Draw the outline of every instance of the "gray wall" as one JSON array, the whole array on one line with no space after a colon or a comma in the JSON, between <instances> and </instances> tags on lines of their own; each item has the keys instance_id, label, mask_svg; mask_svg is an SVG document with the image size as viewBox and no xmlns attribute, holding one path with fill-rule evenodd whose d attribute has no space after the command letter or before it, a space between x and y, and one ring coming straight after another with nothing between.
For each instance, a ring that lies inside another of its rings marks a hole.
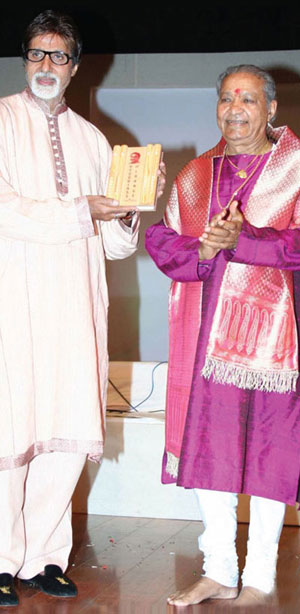
<instances>
[{"instance_id":1,"label":"gray wall","mask_svg":"<svg viewBox=\"0 0 300 614\"><path fill-rule=\"evenodd\" d=\"M294 82L300 80L300 48L299 50L258 52L185 54L149 54L87 55L83 57L81 68L70 87L70 97L77 102L77 107L84 114L83 109L88 109L89 97L89 91L83 84L90 87L101 85L105 88L180 87L213 87L218 74L228 66L233 64L250 63L259 65L273 72L279 82ZM18 91L24 87L23 68L21 58L0 58L0 95L5 96Z\"/></svg>"}]
</instances>

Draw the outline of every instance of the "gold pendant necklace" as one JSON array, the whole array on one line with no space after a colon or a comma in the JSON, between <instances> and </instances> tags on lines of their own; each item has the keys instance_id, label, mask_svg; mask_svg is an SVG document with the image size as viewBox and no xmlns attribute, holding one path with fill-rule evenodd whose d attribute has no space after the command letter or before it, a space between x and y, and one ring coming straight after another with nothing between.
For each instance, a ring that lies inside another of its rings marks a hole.
<instances>
[{"instance_id":1,"label":"gold pendant necklace","mask_svg":"<svg viewBox=\"0 0 300 614\"><path fill-rule=\"evenodd\" d=\"M246 170L244 169L242 169L236 173L235 174L241 178L246 178L247 176Z\"/></svg>"},{"instance_id":2,"label":"gold pendant necklace","mask_svg":"<svg viewBox=\"0 0 300 614\"><path fill-rule=\"evenodd\" d=\"M220 201L219 192L219 187L221 174L223 166L224 159L226 155L224 151L219 168L217 179L216 194L218 205L221 210L228 209L231 203L236 197L240 191L248 182L254 174L258 168L263 159L264 153L256 155L255 160L259 157L259 158L256 164L249 175L244 178L245 179L241 184L232 194L227 204L223 207Z\"/></svg>"},{"instance_id":3,"label":"gold pendant necklace","mask_svg":"<svg viewBox=\"0 0 300 614\"><path fill-rule=\"evenodd\" d=\"M252 165L258 157L259 154L256 155L245 168L238 169L240 168L235 164L234 163L227 154L227 147L226 145L224 153L226 158L228 162L233 168L237 169L236 175L242 179L248 178L247 177L247 171Z\"/></svg>"}]
</instances>

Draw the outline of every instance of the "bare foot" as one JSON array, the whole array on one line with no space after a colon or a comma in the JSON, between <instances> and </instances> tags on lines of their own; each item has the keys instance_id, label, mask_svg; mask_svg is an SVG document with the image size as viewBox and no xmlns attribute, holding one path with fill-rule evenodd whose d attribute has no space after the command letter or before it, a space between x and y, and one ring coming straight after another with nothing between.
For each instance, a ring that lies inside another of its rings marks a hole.
<instances>
[{"instance_id":1,"label":"bare foot","mask_svg":"<svg viewBox=\"0 0 300 614\"><path fill-rule=\"evenodd\" d=\"M272 606L276 604L276 597L275 593L268 594L253 587L243 587L238 597L233 604L234 607L247 607Z\"/></svg>"},{"instance_id":2,"label":"bare foot","mask_svg":"<svg viewBox=\"0 0 300 614\"><path fill-rule=\"evenodd\" d=\"M207 577L202 577L201 579L186 589L176 592L168 597L167 602L172 605L183 606L197 604L209 598L218 599L235 599L239 589L224 586Z\"/></svg>"}]
</instances>

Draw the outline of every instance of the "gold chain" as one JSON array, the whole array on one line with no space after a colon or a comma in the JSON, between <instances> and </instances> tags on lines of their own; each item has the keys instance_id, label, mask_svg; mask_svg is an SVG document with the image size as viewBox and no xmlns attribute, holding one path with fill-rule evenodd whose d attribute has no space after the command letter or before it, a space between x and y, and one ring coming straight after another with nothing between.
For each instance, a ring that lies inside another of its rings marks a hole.
<instances>
[{"instance_id":1,"label":"gold chain","mask_svg":"<svg viewBox=\"0 0 300 614\"><path fill-rule=\"evenodd\" d=\"M237 170L236 175L243 179L247 178L247 169L254 164L255 160L258 158L259 154L256 154L255 156L249 163L245 168L239 168L230 158L227 153L227 144L225 147L224 153L227 160L231 166Z\"/></svg>"},{"instance_id":2,"label":"gold chain","mask_svg":"<svg viewBox=\"0 0 300 614\"><path fill-rule=\"evenodd\" d=\"M225 150L220 164L217 180L216 193L217 200L219 207L221 210L226 209L229 207L231 203L237 195L238 193L246 184L251 178L254 174L255 172L258 168L263 158L264 154L264 153L260 154L259 160L258 161L255 166L252 170L249 176L246 177L246 178L239 187L235 189L235 190L231 196L227 204L223 207L220 201L219 194L219 188L220 178L223 166L223 164L225 156Z\"/></svg>"}]
</instances>

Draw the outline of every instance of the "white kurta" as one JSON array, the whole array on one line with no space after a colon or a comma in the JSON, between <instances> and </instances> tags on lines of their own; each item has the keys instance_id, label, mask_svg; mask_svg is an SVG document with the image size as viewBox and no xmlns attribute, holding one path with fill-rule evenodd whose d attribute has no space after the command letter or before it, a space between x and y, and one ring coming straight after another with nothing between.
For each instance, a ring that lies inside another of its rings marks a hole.
<instances>
[{"instance_id":1,"label":"white kurta","mask_svg":"<svg viewBox=\"0 0 300 614\"><path fill-rule=\"evenodd\" d=\"M103 448L108 364L107 349L107 310L108 302L104 259L124 258L135 251L137 242L137 227L132 232L117 220L99 223L95 232L84 195L104 194L111 157L111 150L104 136L91 124L62 104L53 116L48 116L26 90L19 94L0 100L0 433L0 470L23 465L38 453L49 451L68 451L86 453L95 460L99 460Z\"/></svg>"}]
</instances>

